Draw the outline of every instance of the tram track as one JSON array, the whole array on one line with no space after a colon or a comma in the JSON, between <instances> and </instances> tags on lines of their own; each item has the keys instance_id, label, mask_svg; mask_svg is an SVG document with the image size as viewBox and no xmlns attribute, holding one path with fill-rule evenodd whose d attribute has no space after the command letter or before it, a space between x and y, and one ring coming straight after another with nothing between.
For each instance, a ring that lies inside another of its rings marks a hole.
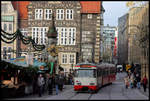
<instances>
[{"instance_id":1,"label":"tram track","mask_svg":"<svg viewBox=\"0 0 150 101\"><path fill-rule=\"evenodd\" d=\"M87 94L89 92L75 92L75 94L69 97L68 100L74 100L76 96L77 98L78 96L81 97L82 95L83 94ZM90 100L90 98L91 98L93 94L90 93L86 98L88 98L84 100ZM83 98L81 98L81 99L82 99Z\"/></svg>"}]
</instances>

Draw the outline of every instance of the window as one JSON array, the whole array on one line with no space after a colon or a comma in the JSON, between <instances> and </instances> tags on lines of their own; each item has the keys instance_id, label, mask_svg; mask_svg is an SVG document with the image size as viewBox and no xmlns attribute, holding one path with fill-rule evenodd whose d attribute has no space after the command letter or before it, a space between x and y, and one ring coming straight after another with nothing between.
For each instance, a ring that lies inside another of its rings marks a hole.
<instances>
[{"instance_id":1,"label":"window","mask_svg":"<svg viewBox=\"0 0 150 101\"><path fill-rule=\"evenodd\" d=\"M21 30L20 28L22 35L23 35L27 37L28 35L27 36L28 32L26 28L22 28Z\"/></svg>"},{"instance_id":2,"label":"window","mask_svg":"<svg viewBox=\"0 0 150 101\"><path fill-rule=\"evenodd\" d=\"M32 30L32 39L36 42L34 43L41 44L46 44L46 39L47 41L46 37L46 33L48 28L46 27L33 27Z\"/></svg>"},{"instance_id":3,"label":"window","mask_svg":"<svg viewBox=\"0 0 150 101\"><path fill-rule=\"evenodd\" d=\"M66 20L73 20L73 10L71 9L67 9L66 12Z\"/></svg>"},{"instance_id":4,"label":"window","mask_svg":"<svg viewBox=\"0 0 150 101\"><path fill-rule=\"evenodd\" d=\"M57 45L59 45L59 28L56 28L57 34L58 32L57 39Z\"/></svg>"},{"instance_id":5,"label":"window","mask_svg":"<svg viewBox=\"0 0 150 101\"><path fill-rule=\"evenodd\" d=\"M63 20L64 18L64 9L57 9L56 12L56 20Z\"/></svg>"},{"instance_id":6,"label":"window","mask_svg":"<svg viewBox=\"0 0 150 101\"><path fill-rule=\"evenodd\" d=\"M70 54L70 63L73 64L74 64L74 58L75 60L74 55L75 54Z\"/></svg>"},{"instance_id":7,"label":"window","mask_svg":"<svg viewBox=\"0 0 150 101\"><path fill-rule=\"evenodd\" d=\"M43 17L43 10L41 9L35 9L35 19L42 19Z\"/></svg>"},{"instance_id":8,"label":"window","mask_svg":"<svg viewBox=\"0 0 150 101\"><path fill-rule=\"evenodd\" d=\"M92 14L89 14L87 15L88 19L92 19Z\"/></svg>"},{"instance_id":9,"label":"window","mask_svg":"<svg viewBox=\"0 0 150 101\"><path fill-rule=\"evenodd\" d=\"M67 63L67 54L62 54L62 63L65 64Z\"/></svg>"},{"instance_id":10,"label":"window","mask_svg":"<svg viewBox=\"0 0 150 101\"><path fill-rule=\"evenodd\" d=\"M10 48L12 47L8 47L8 53L10 53L12 49Z\"/></svg>"},{"instance_id":11,"label":"window","mask_svg":"<svg viewBox=\"0 0 150 101\"><path fill-rule=\"evenodd\" d=\"M8 4L1 4L1 12L6 13L8 12Z\"/></svg>"},{"instance_id":12,"label":"window","mask_svg":"<svg viewBox=\"0 0 150 101\"><path fill-rule=\"evenodd\" d=\"M45 16L44 15L45 20L51 20L52 18L52 10L50 9L45 9L44 12L45 10L44 14Z\"/></svg>"},{"instance_id":13,"label":"window","mask_svg":"<svg viewBox=\"0 0 150 101\"><path fill-rule=\"evenodd\" d=\"M75 61L76 57L75 53L62 53L62 61L61 59L62 63L63 64L75 64ZM68 60L67 61L67 59L68 59Z\"/></svg>"},{"instance_id":14,"label":"window","mask_svg":"<svg viewBox=\"0 0 150 101\"><path fill-rule=\"evenodd\" d=\"M8 25L4 24L4 31L7 31L7 26Z\"/></svg>"},{"instance_id":15,"label":"window","mask_svg":"<svg viewBox=\"0 0 150 101\"><path fill-rule=\"evenodd\" d=\"M11 59L11 49L12 51L11 47L8 47L8 52L7 56L8 54L8 59Z\"/></svg>"},{"instance_id":16,"label":"window","mask_svg":"<svg viewBox=\"0 0 150 101\"><path fill-rule=\"evenodd\" d=\"M57 43L58 42L61 42L58 44L63 45L75 45L75 39L76 35L75 37L76 33L76 28L69 28L61 27L57 27L57 29L60 34L61 35L57 35L61 37L57 37L58 39Z\"/></svg>"},{"instance_id":17,"label":"window","mask_svg":"<svg viewBox=\"0 0 150 101\"><path fill-rule=\"evenodd\" d=\"M12 31L12 24L9 24L9 31Z\"/></svg>"},{"instance_id":18,"label":"window","mask_svg":"<svg viewBox=\"0 0 150 101\"><path fill-rule=\"evenodd\" d=\"M69 31L69 45L74 45L75 43L75 32L76 32L75 28L70 28Z\"/></svg>"},{"instance_id":19,"label":"window","mask_svg":"<svg viewBox=\"0 0 150 101\"><path fill-rule=\"evenodd\" d=\"M7 59L7 53L6 55L7 48L5 47L3 47L3 59Z\"/></svg>"},{"instance_id":20,"label":"window","mask_svg":"<svg viewBox=\"0 0 150 101\"><path fill-rule=\"evenodd\" d=\"M77 77L93 77L91 78L96 77L96 70L92 69L94 70L84 69L78 69L80 70L76 70L75 75Z\"/></svg>"}]
</instances>

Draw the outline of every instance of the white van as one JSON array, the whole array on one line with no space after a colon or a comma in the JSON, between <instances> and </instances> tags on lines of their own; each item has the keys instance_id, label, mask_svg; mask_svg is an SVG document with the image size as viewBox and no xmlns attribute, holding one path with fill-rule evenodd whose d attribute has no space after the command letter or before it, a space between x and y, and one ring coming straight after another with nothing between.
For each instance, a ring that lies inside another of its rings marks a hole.
<instances>
[{"instance_id":1,"label":"white van","mask_svg":"<svg viewBox=\"0 0 150 101\"><path fill-rule=\"evenodd\" d=\"M122 72L123 70L123 66L121 65L117 65L117 72Z\"/></svg>"}]
</instances>

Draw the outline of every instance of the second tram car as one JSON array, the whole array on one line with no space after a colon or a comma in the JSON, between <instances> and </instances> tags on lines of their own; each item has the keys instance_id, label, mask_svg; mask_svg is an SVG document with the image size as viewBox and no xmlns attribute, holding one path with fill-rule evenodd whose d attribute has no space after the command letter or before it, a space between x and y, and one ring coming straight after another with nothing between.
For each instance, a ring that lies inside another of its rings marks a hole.
<instances>
[{"instance_id":1,"label":"second tram car","mask_svg":"<svg viewBox=\"0 0 150 101\"><path fill-rule=\"evenodd\" d=\"M91 92L95 92L99 90L98 89L102 86L113 82L114 80L115 82L116 76L116 68L114 64L104 63L100 64L88 63L79 63L74 66L75 75L74 76L74 91L81 91L86 90Z\"/></svg>"}]
</instances>

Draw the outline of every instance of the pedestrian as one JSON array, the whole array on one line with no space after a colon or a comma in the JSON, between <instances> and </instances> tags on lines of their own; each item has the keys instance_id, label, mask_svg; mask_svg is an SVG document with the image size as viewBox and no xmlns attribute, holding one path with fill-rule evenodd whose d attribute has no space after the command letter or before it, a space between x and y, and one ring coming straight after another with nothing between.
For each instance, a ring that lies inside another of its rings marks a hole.
<instances>
[{"instance_id":1,"label":"pedestrian","mask_svg":"<svg viewBox=\"0 0 150 101\"><path fill-rule=\"evenodd\" d=\"M134 76L133 79L134 79L133 82L133 87L136 88L137 83L136 76Z\"/></svg>"},{"instance_id":2,"label":"pedestrian","mask_svg":"<svg viewBox=\"0 0 150 101\"><path fill-rule=\"evenodd\" d=\"M72 85L73 84L72 81L72 76L73 75L69 74L69 84Z\"/></svg>"},{"instance_id":3,"label":"pedestrian","mask_svg":"<svg viewBox=\"0 0 150 101\"><path fill-rule=\"evenodd\" d=\"M130 80L131 74L131 70L128 70L128 76Z\"/></svg>"},{"instance_id":4,"label":"pedestrian","mask_svg":"<svg viewBox=\"0 0 150 101\"><path fill-rule=\"evenodd\" d=\"M53 79L52 75L49 75L48 83L49 95L52 95L53 93Z\"/></svg>"},{"instance_id":5,"label":"pedestrian","mask_svg":"<svg viewBox=\"0 0 150 101\"><path fill-rule=\"evenodd\" d=\"M129 86L129 77L127 76L124 78L126 90Z\"/></svg>"},{"instance_id":6,"label":"pedestrian","mask_svg":"<svg viewBox=\"0 0 150 101\"><path fill-rule=\"evenodd\" d=\"M143 88L144 88L144 92L146 92L147 84L147 79L146 74L142 80Z\"/></svg>"},{"instance_id":7,"label":"pedestrian","mask_svg":"<svg viewBox=\"0 0 150 101\"><path fill-rule=\"evenodd\" d=\"M130 77L130 88L133 88L134 78L133 73Z\"/></svg>"},{"instance_id":8,"label":"pedestrian","mask_svg":"<svg viewBox=\"0 0 150 101\"><path fill-rule=\"evenodd\" d=\"M58 89L59 79L58 74L55 74L55 83L56 95L58 95Z\"/></svg>"},{"instance_id":9,"label":"pedestrian","mask_svg":"<svg viewBox=\"0 0 150 101\"><path fill-rule=\"evenodd\" d=\"M140 80L141 82L141 79L139 75L140 74L136 74L137 87L139 90L140 88L141 84Z\"/></svg>"},{"instance_id":10,"label":"pedestrian","mask_svg":"<svg viewBox=\"0 0 150 101\"><path fill-rule=\"evenodd\" d=\"M38 78L37 85L38 83L38 87L39 97L43 96L42 95L42 93L43 87L45 83L44 78L43 79L42 74L40 74Z\"/></svg>"},{"instance_id":11,"label":"pedestrian","mask_svg":"<svg viewBox=\"0 0 150 101\"><path fill-rule=\"evenodd\" d=\"M58 87L59 85L59 90L62 91L63 89L64 81L64 77L63 73L60 73L59 78L59 83Z\"/></svg>"}]
</instances>

